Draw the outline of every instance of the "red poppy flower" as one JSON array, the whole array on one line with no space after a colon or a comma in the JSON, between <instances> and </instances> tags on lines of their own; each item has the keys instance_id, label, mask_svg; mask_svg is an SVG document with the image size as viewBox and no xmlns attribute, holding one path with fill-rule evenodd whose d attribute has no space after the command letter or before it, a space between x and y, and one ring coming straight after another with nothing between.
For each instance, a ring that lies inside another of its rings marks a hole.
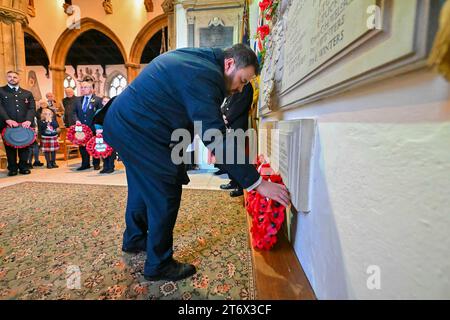
<instances>
[{"instance_id":1,"label":"red poppy flower","mask_svg":"<svg viewBox=\"0 0 450 320\"><path fill-rule=\"evenodd\" d=\"M265 11L266 9L272 5L273 0L262 0L261 2L260 0L259 6L261 11Z\"/></svg>"},{"instance_id":2,"label":"red poppy flower","mask_svg":"<svg viewBox=\"0 0 450 320\"><path fill-rule=\"evenodd\" d=\"M266 36L270 33L270 29L269 25L265 24L267 25L262 25L262 26L257 28L257 33L259 34L260 38L260 39L264 40Z\"/></svg>"}]
</instances>

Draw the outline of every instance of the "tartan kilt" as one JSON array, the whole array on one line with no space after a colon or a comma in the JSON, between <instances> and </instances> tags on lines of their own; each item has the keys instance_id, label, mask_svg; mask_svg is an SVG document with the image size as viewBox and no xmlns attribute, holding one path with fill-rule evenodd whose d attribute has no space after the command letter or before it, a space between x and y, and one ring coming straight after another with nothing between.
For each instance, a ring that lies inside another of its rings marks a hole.
<instances>
[{"instance_id":1,"label":"tartan kilt","mask_svg":"<svg viewBox=\"0 0 450 320\"><path fill-rule=\"evenodd\" d=\"M42 152L50 152L59 150L59 147L58 136L42 136L41 139L41 148Z\"/></svg>"}]
</instances>

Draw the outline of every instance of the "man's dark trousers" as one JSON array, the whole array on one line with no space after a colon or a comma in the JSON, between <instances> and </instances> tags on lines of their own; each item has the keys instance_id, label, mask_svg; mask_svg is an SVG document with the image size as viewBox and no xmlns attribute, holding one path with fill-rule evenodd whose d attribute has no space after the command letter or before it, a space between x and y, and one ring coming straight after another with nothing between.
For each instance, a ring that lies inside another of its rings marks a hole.
<instances>
[{"instance_id":1,"label":"man's dark trousers","mask_svg":"<svg viewBox=\"0 0 450 320\"><path fill-rule=\"evenodd\" d=\"M127 159L121 155L124 164L126 168L128 187L128 194L127 207L125 215L126 223L126 228L123 239L123 251L132 251L136 249L146 250L147 256L144 268L144 275L150 276L158 273L158 271L172 260L173 250L173 232L181 200L182 188L182 184L171 184L154 177L149 173L136 169L139 168L139 163L133 163L132 159ZM138 190L145 190L145 193L139 193Z\"/></svg>"},{"instance_id":2,"label":"man's dark trousers","mask_svg":"<svg viewBox=\"0 0 450 320\"><path fill-rule=\"evenodd\" d=\"M23 148L19 148L19 149L5 145L5 149L7 156L8 166L8 170L11 172L17 172L19 168L19 170L26 170L28 169L28 165L29 151L30 153L29 147ZM19 162L17 165L17 153L19 157Z\"/></svg>"}]
</instances>

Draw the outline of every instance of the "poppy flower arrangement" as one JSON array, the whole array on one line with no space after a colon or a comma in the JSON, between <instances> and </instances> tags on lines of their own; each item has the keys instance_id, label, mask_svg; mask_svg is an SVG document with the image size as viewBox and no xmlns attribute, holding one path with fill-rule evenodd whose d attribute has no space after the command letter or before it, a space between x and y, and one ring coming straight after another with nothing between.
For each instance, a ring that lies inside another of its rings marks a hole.
<instances>
[{"instance_id":1,"label":"poppy flower arrangement","mask_svg":"<svg viewBox=\"0 0 450 320\"><path fill-rule=\"evenodd\" d=\"M67 139L73 143L80 146L84 146L93 136L92 130L86 125L80 123L82 122L77 121L75 125L71 126L68 130L67 135Z\"/></svg>"},{"instance_id":2,"label":"poppy flower arrangement","mask_svg":"<svg viewBox=\"0 0 450 320\"><path fill-rule=\"evenodd\" d=\"M248 192L245 206L252 219L252 226L250 231L252 236L252 244L254 248L262 250L269 250L274 246L277 241L277 234L281 228L285 218L285 207L276 201L267 198L260 195L256 190ZM263 179L274 183L283 184L281 176L274 173L269 163L265 162L264 157L259 156L256 165L260 174Z\"/></svg>"},{"instance_id":3,"label":"poppy flower arrangement","mask_svg":"<svg viewBox=\"0 0 450 320\"><path fill-rule=\"evenodd\" d=\"M258 57L261 66L263 65L266 52L267 44L268 40L267 36L271 33L271 28L273 18L276 13L276 10L279 4L279 0L262 0L259 2L260 14L260 24L257 30L256 36Z\"/></svg>"},{"instance_id":4,"label":"poppy flower arrangement","mask_svg":"<svg viewBox=\"0 0 450 320\"><path fill-rule=\"evenodd\" d=\"M101 158L106 158L112 154L113 150L113 148L106 143L103 138L102 134L102 130L98 130L96 136L92 137L88 142L86 145L86 151L94 158L100 159Z\"/></svg>"}]
</instances>

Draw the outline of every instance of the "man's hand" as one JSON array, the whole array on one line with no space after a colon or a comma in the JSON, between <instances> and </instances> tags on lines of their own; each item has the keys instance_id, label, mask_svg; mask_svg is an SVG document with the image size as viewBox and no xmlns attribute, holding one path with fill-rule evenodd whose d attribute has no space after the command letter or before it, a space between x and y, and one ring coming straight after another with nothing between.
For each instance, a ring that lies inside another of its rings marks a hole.
<instances>
[{"instance_id":1,"label":"man's hand","mask_svg":"<svg viewBox=\"0 0 450 320\"><path fill-rule=\"evenodd\" d=\"M225 115L223 115L223 119L225 124L228 125L228 121Z\"/></svg>"},{"instance_id":2,"label":"man's hand","mask_svg":"<svg viewBox=\"0 0 450 320\"><path fill-rule=\"evenodd\" d=\"M10 127L17 127L19 126L17 122L13 120L6 120L6 124Z\"/></svg>"},{"instance_id":3,"label":"man's hand","mask_svg":"<svg viewBox=\"0 0 450 320\"><path fill-rule=\"evenodd\" d=\"M22 127L25 128L29 128L31 126L31 122L30 121L26 121L22 123Z\"/></svg>"},{"instance_id":4,"label":"man's hand","mask_svg":"<svg viewBox=\"0 0 450 320\"><path fill-rule=\"evenodd\" d=\"M286 187L282 185L262 180L261 184L257 187L256 186L256 191L262 195L262 196L267 197L278 202L284 206L286 207L289 205L290 201L290 196L288 191Z\"/></svg>"}]
</instances>

